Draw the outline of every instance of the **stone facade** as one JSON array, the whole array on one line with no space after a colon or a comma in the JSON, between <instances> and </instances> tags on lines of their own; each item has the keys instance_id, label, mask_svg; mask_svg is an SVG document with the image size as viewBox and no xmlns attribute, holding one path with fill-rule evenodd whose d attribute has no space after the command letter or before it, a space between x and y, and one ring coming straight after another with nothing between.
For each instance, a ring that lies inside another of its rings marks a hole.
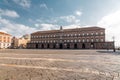
<instances>
[{"instance_id":1,"label":"stone facade","mask_svg":"<svg viewBox=\"0 0 120 80\"><path fill-rule=\"evenodd\" d=\"M105 39L105 30L104 28L96 27L90 27L82 28L66 29L62 29L62 28L61 26L60 30L55 30L43 31L39 31L31 34L31 41L27 44L27 48L34 49L110 49L114 48L114 42L106 42Z\"/></svg>"},{"instance_id":2,"label":"stone facade","mask_svg":"<svg viewBox=\"0 0 120 80\"><path fill-rule=\"evenodd\" d=\"M20 38L13 37L12 40L11 48L26 48L27 46L27 44L30 40L30 35L26 34L27 35L24 35Z\"/></svg>"}]
</instances>

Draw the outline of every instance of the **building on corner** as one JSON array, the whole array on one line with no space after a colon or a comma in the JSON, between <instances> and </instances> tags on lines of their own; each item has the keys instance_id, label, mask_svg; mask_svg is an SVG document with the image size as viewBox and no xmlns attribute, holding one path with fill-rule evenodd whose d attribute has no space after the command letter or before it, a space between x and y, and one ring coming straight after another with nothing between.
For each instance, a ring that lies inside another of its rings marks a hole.
<instances>
[{"instance_id":1,"label":"building on corner","mask_svg":"<svg viewBox=\"0 0 120 80\"><path fill-rule=\"evenodd\" d=\"M106 42L105 37L105 28L97 27L92 27L80 28L68 29L64 29L61 27L60 26L60 30L56 30L42 31L35 32L31 34L31 39L29 43L27 44L27 48L32 49L113 49L114 47L114 43L113 41L109 42Z\"/></svg>"},{"instance_id":2,"label":"building on corner","mask_svg":"<svg viewBox=\"0 0 120 80\"><path fill-rule=\"evenodd\" d=\"M11 37L13 37L9 34L4 32L0 32L0 48L10 48L11 44Z\"/></svg>"}]
</instances>

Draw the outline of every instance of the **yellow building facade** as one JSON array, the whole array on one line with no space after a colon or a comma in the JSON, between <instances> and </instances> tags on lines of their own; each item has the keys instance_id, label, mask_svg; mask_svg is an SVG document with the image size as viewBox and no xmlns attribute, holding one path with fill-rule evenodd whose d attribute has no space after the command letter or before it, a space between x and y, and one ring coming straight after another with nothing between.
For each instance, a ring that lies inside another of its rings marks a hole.
<instances>
[{"instance_id":1,"label":"yellow building facade","mask_svg":"<svg viewBox=\"0 0 120 80\"><path fill-rule=\"evenodd\" d=\"M11 44L11 37L13 37L9 34L4 32L0 32L0 48L10 48Z\"/></svg>"}]
</instances>

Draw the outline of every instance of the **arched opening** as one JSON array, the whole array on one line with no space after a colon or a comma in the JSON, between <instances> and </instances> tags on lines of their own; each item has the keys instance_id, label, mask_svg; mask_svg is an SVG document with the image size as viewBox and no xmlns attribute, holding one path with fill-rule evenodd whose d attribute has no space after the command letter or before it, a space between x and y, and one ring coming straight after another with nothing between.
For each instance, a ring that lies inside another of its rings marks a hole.
<instances>
[{"instance_id":1,"label":"arched opening","mask_svg":"<svg viewBox=\"0 0 120 80\"><path fill-rule=\"evenodd\" d=\"M82 49L85 49L85 44L83 42L82 47Z\"/></svg>"},{"instance_id":2,"label":"arched opening","mask_svg":"<svg viewBox=\"0 0 120 80\"><path fill-rule=\"evenodd\" d=\"M67 44L67 49L69 49L70 48L70 44L68 42Z\"/></svg>"},{"instance_id":3,"label":"arched opening","mask_svg":"<svg viewBox=\"0 0 120 80\"><path fill-rule=\"evenodd\" d=\"M47 44L47 48L50 48L49 44Z\"/></svg>"},{"instance_id":4,"label":"arched opening","mask_svg":"<svg viewBox=\"0 0 120 80\"><path fill-rule=\"evenodd\" d=\"M60 45L60 49L63 49L63 46L61 42Z\"/></svg>"},{"instance_id":5,"label":"arched opening","mask_svg":"<svg viewBox=\"0 0 120 80\"><path fill-rule=\"evenodd\" d=\"M36 49L38 49L38 44L36 44Z\"/></svg>"},{"instance_id":6,"label":"arched opening","mask_svg":"<svg viewBox=\"0 0 120 80\"><path fill-rule=\"evenodd\" d=\"M91 43L91 48L94 48L94 43Z\"/></svg>"},{"instance_id":7,"label":"arched opening","mask_svg":"<svg viewBox=\"0 0 120 80\"><path fill-rule=\"evenodd\" d=\"M44 45L42 43L41 48L44 48Z\"/></svg>"},{"instance_id":8,"label":"arched opening","mask_svg":"<svg viewBox=\"0 0 120 80\"><path fill-rule=\"evenodd\" d=\"M53 44L53 48L55 49L56 48L56 44Z\"/></svg>"},{"instance_id":9,"label":"arched opening","mask_svg":"<svg viewBox=\"0 0 120 80\"><path fill-rule=\"evenodd\" d=\"M74 49L77 49L77 43L74 44Z\"/></svg>"}]
</instances>

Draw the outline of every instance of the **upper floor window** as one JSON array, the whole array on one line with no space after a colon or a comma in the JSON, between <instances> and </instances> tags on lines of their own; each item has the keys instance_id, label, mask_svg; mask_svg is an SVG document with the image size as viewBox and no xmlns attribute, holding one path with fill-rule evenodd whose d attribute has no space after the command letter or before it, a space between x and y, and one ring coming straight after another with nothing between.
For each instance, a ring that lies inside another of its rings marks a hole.
<instances>
[{"instance_id":1,"label":"upper floor window","mask_svg":"<svg viewBox=\"0 0 120 80\"><path fill-rule=\"evenodd\" d=\"M96 42L100 41L98 40L100 39L96 39Z\"/></svg>"},{"instance_id":2,"label":"upper floor window","mask_svg":"<svg viewBox=\"0 0 120 80\"><path fill-rule=\"evenodd\" d=\"M46 39L45 42L46 44Z\"/></svg>"},{"instance_id":3,"label":"upper floor window","mask_svg":"<svg viewBox=\"0 0 120 80\"><path fill-rule=\"evenodd\" d=\"M104 32L101 32L101 36L103 33Z\"/></svg>"},{"instance_id":4,"label":"upper floor window","mask_svg":"<svg viewBox=\"0 0 120 80\"><path fill-rule=\"evenodd\" d=\"M74 40L74 42L77 42L77 40Z\"/></svg>"},{"instance_id":5,"label":"upper floor window","mask_svg":"<svg viewBox=\"0 0 120 80\"><path fill-rule=\"evenodd\" d=\"M91 35L95 34L93 33L92 31Z\"/></svg>"},{"instance_id":6,"label":"upper floor window","mask_svg":"<svg viewBox=\"0 0 120 80\"><path fill-rule=\"evenodd\" d=\"M74 35L77 36L77 34Z\"/></svg>"},{"instance_id":7,"label":"upper floor window","mask_svg":"<svg viewBox=\"0 0 120 80\"><path fill-rule=\"evenodd\" d=\"M87 39L87 42L89 42L89 39Z\"/></svg>"},{"instance_id":8,"label":"upper floor window","mask_svg":"<svg viewBox=\"0 0 120 80\"><path fill-rule=\"evenodd\" d=\"M83 41L84 42L85 42L84 38Z\"/></svg>"},{"instance_id":9,"label":"upper floor window","mask_svg":"<svg viewBox=\"0 0 120 80\"><path fill-rule=\"evenodd\" d=\"M73 40L70 41L73 42Z\"/></svg>"},{"instance_id":10,"label":"upper floor window","mask_svg":"<svg viewBox=\"0 0 120 80\"><path fill-rule=\"evenodd\" d=\"M96 35L98 35L98 32L96 32Z\"/></svg>"},{"instance_id":11,"label":"upper floor window","mask_svg":"<svg viewBox=\"0 0 120 80\"><path fill-rule=\"evenodd\" d=\"M69 40L66 41L69 42Z\"/></svg>"},{"instance_id":12,"label":"upper floor window","mask_svg":"<svg viewBox=\"0 0 120 80\"><path fill-rule=\"evenodd\" d=\"M66 35L69 36L69 34Z\"/></svg>"},{"instance_id":13,"label":"upper floor window","mask_svg":"<svg viewBox=\"0 0 120 80\"><path fill-rule=\"evenodd\" d=\"M101 42L103 42L103 39L101 39Z\"/></svg>"},{"instance_id":14,"label":"upper floor window","mask_svg":"<svg viewBox=\"0 0 120 80\"><path fill-rule=\"evenodd\" d=\"M89 35L89 33L86 34Z\"/></svg>"},{"instance_id":15,"label":"upper floor window","mask_svg":"<svg viewBox=\"0 0 120 80\"><path fill-rule=\"evenodd\" d=\"M83 37L85 35L83 32Z\"/></svg>"},{"instance_id":16,"label":"upper floor window","mask_svg":"<svg viewBox=\"0 0 120 80\"><path fill-rule=\"evenodd\" d=\"M51 42L52 44L52 39Z\"/></svg>"},{"instance_id":17,"label":"upper floor window","mask_svg":"<svg viewBox=\"0 0 120 80\"><path fill-rule=\"evenodd\" d=\"M92 42L95 40L91 39L91 43Z\"/></svg>"}]
</instances>

